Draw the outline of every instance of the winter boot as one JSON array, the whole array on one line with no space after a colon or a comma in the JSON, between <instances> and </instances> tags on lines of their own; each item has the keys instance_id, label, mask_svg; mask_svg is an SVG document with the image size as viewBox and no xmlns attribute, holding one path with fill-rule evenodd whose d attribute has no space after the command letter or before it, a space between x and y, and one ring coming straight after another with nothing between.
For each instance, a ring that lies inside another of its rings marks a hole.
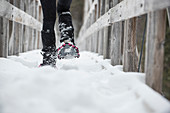
<instances>
[{"instance_id":1,"label":"winter boot","mask_svg":"<svg viewBox=\"0 0 170 113\"><path fill-rule=\"evenodd\" d=\"M58 59L64 59L79 58L80 57L79 50L73 43L68 41L64 41L62 44L61 42L62 46L61 46L57 49L58 55Z\"/></svg>"},{"instance_id":2,"label":"winter boot","mask_svg":"<svg viewBox=\"0 0 170 113\"><path fill-rule=\"evenodd\" d=\"M41 63L39 67L45 66L49 66L56 67L56 47L50 47L50 46L43 51L41 53L43 57L43 62L42 65Z\"/></svg>"},{"instance_id":3,"label":"winter boot","mask_svg":"<svg viewBox=\"0 0 170 113\"><path fill-rule=\"evenodd\" d=\"M57 50L58 54L58 58L60 59L67 58L65 59L72 58L77 58L75 57L79 58L80 55L79 52L78 48L75 46L74 39L74 29L72 23L72 18L70 12L62 12L59 16L59 29L61 34L61 38L60 41L61 45Z\"/></svg>"},{"instance_id":4,"label":"winter boot","mask_svg":"<svg viewBox=\"0 0 170 113\"><path fill-rule=\"evenodd\" d=\"M46 29L51 27L48 27L49 26L53 25L51 24L50 24L46 27L48 28L42 28L45 30L42 30L41 34L42 36L43 48L41 53L43 57L43 62L44 63L40 64L40 68L42 66L46 66L48 65L54 67L56 67L56 51L55 38L55 34L53 28L49 29Z\"/></svg>"}]
</instances>

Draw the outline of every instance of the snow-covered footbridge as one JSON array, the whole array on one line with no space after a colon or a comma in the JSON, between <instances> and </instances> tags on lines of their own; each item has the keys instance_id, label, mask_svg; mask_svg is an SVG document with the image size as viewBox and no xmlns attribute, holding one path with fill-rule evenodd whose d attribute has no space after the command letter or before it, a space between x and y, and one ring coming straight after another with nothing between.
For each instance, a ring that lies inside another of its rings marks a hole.
<instances>
[{"instance_id":1,"label":"snow-covered footbridge","mask_svg":"<svg viewBox=\"0 0 170 113\"><path fill-rule=\"evenodd\" d=\"M80 59L57 60L57 68L47 67L49 66L38 68L38 66L42 60L42 56L40 55L41 43L41 36L40 32L42 27L42 15L41 6L39 0L0 0L0 85L0 113L170 113L170 102L162 96L162 86L163 66L165 30L166 25L168 24L166 20L167 16L169 21L170 0L84 0L84 21L76 42L80 49ZM140 52L137 46L137 37L142 34L143 38L143 46L146 42L145 53L145 58L142 58L142 46ZM145 64L140 63L141 59L144 59ZM142 30L141 29L139 23L143 23ZM147 33L145 42L145 32ZM145 71L143 71L143 66Z\"/></svg>"},{"instance_id":2,"label":"snow-covered footbridge","mask_svg":"<svg viewBox=\"0 0 170 113\"><path fill-rule=\"evenodd\" d=\"M87 52L81 52L81 56L79 59L65 60L57 60L57 69L49 67L45 67L39 68L37 66L41 61L41 55L39 54L39 50L29 52L20 54L20 56L11 56L6 59L1 57L0 62L0 113L170 113L170 103L160 95L154 91L145 84L145 74L140 73L128 72L123 72L123 68L121 65L115 66L110 65L110 60L103 60L103 57L93 53Z\"/></svg>"}]
</instances>

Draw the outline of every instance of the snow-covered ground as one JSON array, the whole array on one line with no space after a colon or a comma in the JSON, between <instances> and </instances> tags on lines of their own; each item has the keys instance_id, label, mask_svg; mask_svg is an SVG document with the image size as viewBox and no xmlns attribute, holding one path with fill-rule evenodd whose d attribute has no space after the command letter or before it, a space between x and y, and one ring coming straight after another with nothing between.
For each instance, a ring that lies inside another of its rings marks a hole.
<instances>
[{"instance_id":1,"label":"snow-covered ground","mask_svg":"<svg viewBox=\"0 0 170 113\"><path fill-rule=\"evenodd\" d=\"M160 95L144 84L145 75L137 73L126 73L122 71L122 66L118 66L112 67L110 64L110 60L103 60L102 57L96 54L88 52L81 52L81 56L79 59L65 60L57 61L57 69L49 67L44 67L38 68L38 64L41 62L42 58L39 52L41 52L38 50L20 54L20 57L14 56L8 57L7 59L3 58L0 58L0 113L170 113L170 103Z\"/></svg>"}]
</instances>

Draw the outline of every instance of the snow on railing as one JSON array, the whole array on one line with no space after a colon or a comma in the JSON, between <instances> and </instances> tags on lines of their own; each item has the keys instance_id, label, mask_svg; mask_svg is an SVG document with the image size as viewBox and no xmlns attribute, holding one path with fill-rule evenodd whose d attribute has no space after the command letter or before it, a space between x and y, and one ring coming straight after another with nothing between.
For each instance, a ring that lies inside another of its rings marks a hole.
<instances>
[{"instance_id":1,"label":"snow on railing","mask_svg":"<svg viewBox=\"0 0 170 113\"><path fill-rule=\"evenodd\" d=\"M41 8L39 0L12 0L14 1L8 0L0 0L0 30L1 34L0 39L0 57L6 57L9 55L17 55L21 52L39 48L41 43L40 42L40 32L42 27L41 18L42 20Z\"/></svg>"},{"instance_id":2,"label":"snow on railing","mask_svg":"<svg viewBox=\"0 0 170 113\"><path fill-rule=\"evenodd\" d=\"M144 65L146 76L146 83L150 86L157 91L161 93L162 91L163 62L164 54L164 43L166 28L166 18L167 14L169 15L170 0L85 0L84 21L83 25L80 31L78 40L76 41L81 48L81 50L87 50L98 53L104 56L105 59L111 59L111 65L119 65L123 63L124 71L128 72L132 71L133 72L138 70L138 64L139 58L137 46L137 36L141 35L145 36L144 28L147 28L145 55L145 67ZM147 24L146 26L139 25L140 23ZM142 28L139 29L140 26L142 26L144 30L138 31Z\"/></svg>"}]
</instances>

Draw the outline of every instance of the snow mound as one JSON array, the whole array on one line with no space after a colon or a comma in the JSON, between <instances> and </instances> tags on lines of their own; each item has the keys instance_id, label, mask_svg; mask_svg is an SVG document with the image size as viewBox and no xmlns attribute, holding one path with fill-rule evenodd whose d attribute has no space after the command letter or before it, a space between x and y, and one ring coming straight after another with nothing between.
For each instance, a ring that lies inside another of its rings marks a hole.
<instances>
[{"instance_id":1,"label":"snow mound","mask_svg":"<svg viewBox=\"0 0 170 113\"><path fill-rule=\"evenodd\" d=\"M97 54L88 52L80 52L81 56L79 59L63 60L57 60L57 69L48 66L44 67L38 68L38 64L41 62L42 58L39 52L41 51L37 50L35 51L31 51L26 53L22 53L19 57L15 56L8 57L7 59L3 58L0 58L0 113L170 113L170 103L160 95L154 91L145 84L145 75L141 73L126 73L122 71L122 66L114 66L114 67L110 65L110 60L103 60L102 56L98 56Z\"/></svg>"}]
</instances>

